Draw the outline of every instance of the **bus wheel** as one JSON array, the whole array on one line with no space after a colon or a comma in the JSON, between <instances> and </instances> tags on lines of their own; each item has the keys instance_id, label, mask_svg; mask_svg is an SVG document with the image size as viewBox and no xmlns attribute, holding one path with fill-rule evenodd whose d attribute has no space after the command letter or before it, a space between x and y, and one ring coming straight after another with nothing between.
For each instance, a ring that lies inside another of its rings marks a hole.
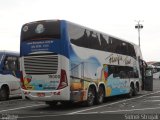
<instances>
[{"instance_id":1,"label":"bus wheel","mask_svg":"<svg viewBox=\"0 0 160 120\"><path fill-rule=\"evenodd\" d=\"M138 94L139 90L139 85L137 83L136 86L135 85L133 95L136 96Z\"/></svg>"},{"instance_id":2,"label":"bus wheel","mask_svg":"<svg viewBox=\"0 0 160 120\"><path fill-rule=\"evenodd\" d=\"M51 107L53 107L57 105L57 102L51 101L46 101L45 103Z\"/></svg>"},{"instance_id":3,"label":"bus wheel","mask_svg":"<svg viewBox=\"0 0 160 120\"><path fill-rule=\"evenodd\" d=\"M97 104L102 104L104 101L105 92L102 86L100 86L97 94L97 100L96 98L97 102L96 100Z\"/></svg>"},{"instance_id":4,"label":"bus wheel","mask_svg":"<svg viewBox=\"0 0 160 120\"><path fill-rule=\"evenodd\" d=\"M128 98L131 98L133 96L134 92L134 85L132 83L130 86L130 90L128 94L127 95Z\"/></svg>"},{"instance_id":5,"label":"bus wheel","mask_svg":"<svg viewBox=\"0 0 160 120\"><path fill-rule=\"evenodd\" d=\"M96 96L95 91L95 89L93 87L89 87L88 91L87 100L85 103L86 106L92 106L94 104L95 100L95 94Z\"/></svg>"},{"instance_id":6,"label":"bus wheel","mask_svg":"<svg viewBox=\"0 0 160 120\"><path fill-rule=\"evenodd\" d=\"M9 91L7 87L2 87L0 90L0 100L8 100L9 96Z\"/></svg>"}]
</instances>

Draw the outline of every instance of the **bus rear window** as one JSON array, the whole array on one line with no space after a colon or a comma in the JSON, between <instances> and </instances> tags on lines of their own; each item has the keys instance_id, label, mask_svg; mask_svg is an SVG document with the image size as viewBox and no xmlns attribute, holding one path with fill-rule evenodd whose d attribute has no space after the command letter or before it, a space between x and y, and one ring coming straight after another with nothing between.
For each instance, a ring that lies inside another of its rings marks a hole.
<instances>
[{"instance_id":1,"label":"bus rear window","mask_svg":"<svg viewBox=\"0 0 160 120\"><path fill-rule=\"evenodd\" d=\"M36 40L47 39L45 40L52 39L60 39L60 21L56 20L58 21L49 20L51 21L40 21L24 24L26 25L23 25L21 32L21 40L24 41L32 40Z\"/></svg>"}]
</instances>

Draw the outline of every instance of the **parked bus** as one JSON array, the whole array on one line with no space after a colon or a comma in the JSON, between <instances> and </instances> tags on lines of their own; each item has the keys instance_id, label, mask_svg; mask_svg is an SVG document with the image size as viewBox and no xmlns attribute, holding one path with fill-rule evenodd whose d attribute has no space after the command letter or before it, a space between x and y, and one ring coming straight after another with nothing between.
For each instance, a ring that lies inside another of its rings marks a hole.
<instances>
[{"instance_id":1,"label":"parked bus","mask_svg":"<svg viewBox=\"0 0 160 120\"><path fill-rule=\"evenodd\" d=\"M21 73L22 71L21 85L24 95L23 97L27 99L34 100L46 101L46 103L50 105L54 105L58 102L64 102L68 101L77 102L82 102L89 106L90 106L96 103L98 104L103 103L104 97L108 97L117 95L126 94L130 97L137 94L141 90L143 77L143 70L142 72L143 65L141 52L138 46L132 43L104 33L63 20L44 20L23 24L21 32L20 54L21 60Z\"/></svg>"},{"instance_id":2,"label":"parked bus","mask_svg":"<svg viewBox=\"0 0 160 120\"><path fill-rule=\"evenodd\" d=\"M6 51L0 51L0 100L6 100L10 97L21 96L20 79L19 62L19 54L14 52Z\"/></svg>"}]
</instances>

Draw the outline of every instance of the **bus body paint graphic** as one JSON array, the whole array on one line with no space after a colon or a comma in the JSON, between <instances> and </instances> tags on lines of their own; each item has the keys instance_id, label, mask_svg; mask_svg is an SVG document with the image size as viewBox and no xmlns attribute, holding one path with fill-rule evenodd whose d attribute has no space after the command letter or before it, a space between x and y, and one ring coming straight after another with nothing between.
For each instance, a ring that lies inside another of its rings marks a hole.
<instances>
[{"instance_id":1,"label":"bus body paint graphic","mask_svg":"<svg viewBox=\"0 0 160 120\"><path fill-rule=\"evenodd\" d=\"M33 76L29 75L26 75L23 80L25 88L31 90L56 90L59 83L58 78L57 80L55 79L50 80L48 79L49 80L43 79L37 79L37 80L31 77ZM49 76L48 77L49 79Z\"/></svg>"},{"instance_id":2,"label":"bus body paint graphic","mask_svg":"<svg viewBox=\"0 0 160 120\"><path fill-rule=\"evenodd\" d=\"M22 84L23 92L26 93L26 97L32 100L53 101L63 101L68 100L76 102L85 101L89 99L89 96L94 90L95 94L95 102L100 93L104 93L104 97L106 97L123 94L127 94L130 92L130 88L131 82L140 91L142 77L140 69L139 60L142 59L141 53L138 47L134 44L118 38L81 26L75 24L64 20L51 20L47 21L38 21L25 24L22 28L21 37L21 48L20 52L21 58L21 70L23 75ZM44 93L48 97L44 97ZM28 29L26 31L26 25Z\"/></svg>"}]
</instances>

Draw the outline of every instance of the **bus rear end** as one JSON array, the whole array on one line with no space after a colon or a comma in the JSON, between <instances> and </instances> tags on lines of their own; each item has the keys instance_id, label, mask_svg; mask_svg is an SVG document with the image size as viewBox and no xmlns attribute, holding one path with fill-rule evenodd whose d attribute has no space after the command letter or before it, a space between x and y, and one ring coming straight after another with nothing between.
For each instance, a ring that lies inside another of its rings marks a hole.
<instances>
[{"instance_id":1,"label":"bus rear end","mask_svg":"<svg viewBox=\"0 0 160 120\"><path fill-rule=\"evenodd\" d=\"M20 51L21 63L21 74L22 72L21 81L21 86L23 93L23 97L24 97L31 100L52 101L65 101L70 100L70 92L68 77L68 66L69 60L67 59L68 53L67 43L65 31L65 21L55 20L50 20L46 21L38 21L25 24L22 26L21 35Z\"/></svg>"}]
</instances>

